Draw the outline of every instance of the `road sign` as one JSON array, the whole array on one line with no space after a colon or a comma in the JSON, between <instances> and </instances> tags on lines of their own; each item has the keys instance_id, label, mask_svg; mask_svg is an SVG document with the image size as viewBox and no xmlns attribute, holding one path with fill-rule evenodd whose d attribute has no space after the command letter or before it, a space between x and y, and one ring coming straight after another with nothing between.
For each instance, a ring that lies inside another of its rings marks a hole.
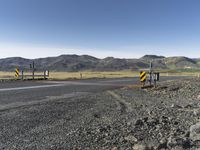
<instances>
[{"instance_id":1,"label":"road sign","mask_svg":"<svg viewBox=\"0 0 200 150\"><path fill-rule=\"evenodd\" d=\"M45 76L49 76L49 70L46 70L45 72Z\"/></svg>"},{"instance_id":2,"label":"road sign","mask_svg":"<svg viewBox=\"0 0 200 150\"><path fill-rule=\"evenodd\" d=\"M19 77L19 69L17 67L15 70L15 77Z\"/></svg>"},{"instance_id":3,"label":"road sign","mask_svg":"<svg viewBox=\"0 0 200 150\"><path fill-rule=\"evenodd\" d=\"M158 72L154 72L154 78L153 76L154 80L155 81L159 81L160 79L160 73Z\"/></svg>"},{"instance_id":4,"label":"road sign","mask_svg":"<svg viewBox=\"0 0 200 150\"><path fill-rule=\"evenodd\" d=\"M141 82L145 82L147 77L146 72L145 71L141 71L140 74L140 80Z\"/></svg>"}]
</instances>

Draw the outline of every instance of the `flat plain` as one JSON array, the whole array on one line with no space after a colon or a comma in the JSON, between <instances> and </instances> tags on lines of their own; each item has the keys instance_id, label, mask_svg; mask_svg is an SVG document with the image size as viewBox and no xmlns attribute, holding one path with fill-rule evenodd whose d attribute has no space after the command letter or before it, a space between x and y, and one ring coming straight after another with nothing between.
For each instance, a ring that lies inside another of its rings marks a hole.
<instances>
[{"instance_id":1,"label":"flat plain","mask_svg":"<svg viewBox=\"0 0 200 150\"><path fill-rule=\"evenodd\" d=\"M139 75L139 71L127 71L105 72L100 72L89 71L85 71L81 72L50 72L49 80L61 80L78 79L82 79L99 78L116 78L133 77L138 77ZM200 76L200 72L175 72L161 71L161 75L164 76ZM16 79L14 75L14 72L1 72L0 70L0 79ZM33 73L29 72L27 72L23 74L26 75L30 75ZM43 72L37 72L34 74L43 75Z\"/></svg>"}]
</instances>

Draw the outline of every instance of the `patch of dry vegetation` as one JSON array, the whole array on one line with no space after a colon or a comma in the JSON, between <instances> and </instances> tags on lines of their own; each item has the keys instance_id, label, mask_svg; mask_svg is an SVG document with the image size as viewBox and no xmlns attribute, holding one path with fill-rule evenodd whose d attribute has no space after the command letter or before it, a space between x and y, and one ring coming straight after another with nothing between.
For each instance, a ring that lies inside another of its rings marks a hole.
<instances>
[{"instance_id":1,"label":"patch of dry vegetation","mask_svg":"<svg viewBox=\"0 0 200 150\"><path fill-rule=\"evenodd\" d=\"M138 73L136 72L126 71L123 71L119 72L50 72L50 79L64 80L67 79L81 79L98 78L113 78L130 77L134 77L138 75Z\"/></svg>"},{"instance_id":2,"label":"patch of dry vegetation","mask_svg":"<svg viewBox=\"0 0 200 150\"><path fill-rule=\"evenodd\" d=\"M108 72L97 72L85 71L83 72L50 72L50 74L49 78L52 80L59 80L76 79L81 79L98 78L115 78L132 77L138 77L139 75L139 71L137 72L130 71L126 71ZM160 74L162 75L160 76L200 76L200 72L191 72L193 73L188 72L170 73L165 72ZM0 79L15 79L14 72L0 72ZM43 75L43 72L38 72L34 73L37 75ZM28 73L24 73L24 75L30 75L33 73L29 72Z\"/></svg>"},{"instance_id":3,"label":"patch of dry vegetation","mask_svg":"<svg viewBox=\"0 0 200 150\"><path fill-rule=\"evenodd\" d=\"M200 77L200 72L175 72L171 73L163 72L165 73L161 72L161 75L164 76L196 76Z\"/></svg>"},{"instance_id":4,"label":"patch of dry vegetation","mask_svg":"<svg viewBox=\"0 0 200 150\"><path fill-rule=\"evenodd\" d=\"M0 79L11 79L15 78L14 72L0 72Z\"/></svg>"}]
</instances>

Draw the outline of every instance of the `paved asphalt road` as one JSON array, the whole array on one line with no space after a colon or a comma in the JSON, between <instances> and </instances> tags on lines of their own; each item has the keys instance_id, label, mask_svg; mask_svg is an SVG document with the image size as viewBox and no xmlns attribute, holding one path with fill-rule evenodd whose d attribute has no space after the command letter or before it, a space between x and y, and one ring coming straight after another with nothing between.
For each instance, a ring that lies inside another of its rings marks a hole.
<instances>
[{"instance_id":1,"label":"paved asphalt road","mask_svg":"<svg viewBox=\"0 0 200 150\"><path fill-rule=\"evenodd\" d=\"M102 91L114 89L131 85L139 85L140 83L137 78L121 78L119 79L92 79L88 80L72 81L27 81L21 82L23 81L11 82L4 82L0 83L0 111L11 108L16 107L23 106L27 104L37 103L38 102L51 100L52 97L63 97L71 97L76 96L81 94L94 93L100 92ZM181 78L179 77L163 77L162 76L161 81L171 80L175 80Z\"/></svg>"}]
</instances>

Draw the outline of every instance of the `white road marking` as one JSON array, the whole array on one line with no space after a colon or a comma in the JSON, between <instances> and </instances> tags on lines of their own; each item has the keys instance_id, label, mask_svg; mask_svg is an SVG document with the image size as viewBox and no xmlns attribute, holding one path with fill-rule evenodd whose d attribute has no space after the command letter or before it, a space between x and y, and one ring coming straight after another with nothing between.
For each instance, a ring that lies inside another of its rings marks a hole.
<instances>
[{"instance_id":1,"label":"white road marking","mask_svg":"<svg viewBox=\"0 0 200 150\"><path fill-rule=\"evenodd\" d=\"M46 85L32 86L22 87L8 88L0 89L0 92L7 91L21 90L30 89L46 88L49 87L57 87L66 85L64 84L56 84L54 85Z\"/></svg>"},{"instance_id":2,"label":"white road marking","mask_svg":"<svg viewBox=\"0 0 200 150\"><path fill-rule=\"evenodd\" d=\"M20 87L10 88L6 88L0 89L0 92L10 91L21 90L36 89L41 88L56 87L64 86L69 85L94 85L98 86L105 85L112 85L110 84L93 83L85 83L77 82L79 83L71 82L65 82L67 83L62 83L50 85L46 85L32 86Z\"/></svg>"},{"instance_id":3,"label":"white road marking","mask_svg":"<svg viewBox=\"0 0 200 150\"><path fill-rule=\"evenodd\" d=\"M98 83L92 82L94 83L90 82L79 82L75 81L77 82L69 81L53 81L51 82L47 82L49 83L53 83L55 84L48 85L44 85L32 86L18 87L10 88L6 88L0 89L0 92L10 91L21 90L36 89L41 88L56 87L71 85L86 85L101 86L126 86L126 84L107 83L99 82Z\"/></svg>"}]
</instances>

